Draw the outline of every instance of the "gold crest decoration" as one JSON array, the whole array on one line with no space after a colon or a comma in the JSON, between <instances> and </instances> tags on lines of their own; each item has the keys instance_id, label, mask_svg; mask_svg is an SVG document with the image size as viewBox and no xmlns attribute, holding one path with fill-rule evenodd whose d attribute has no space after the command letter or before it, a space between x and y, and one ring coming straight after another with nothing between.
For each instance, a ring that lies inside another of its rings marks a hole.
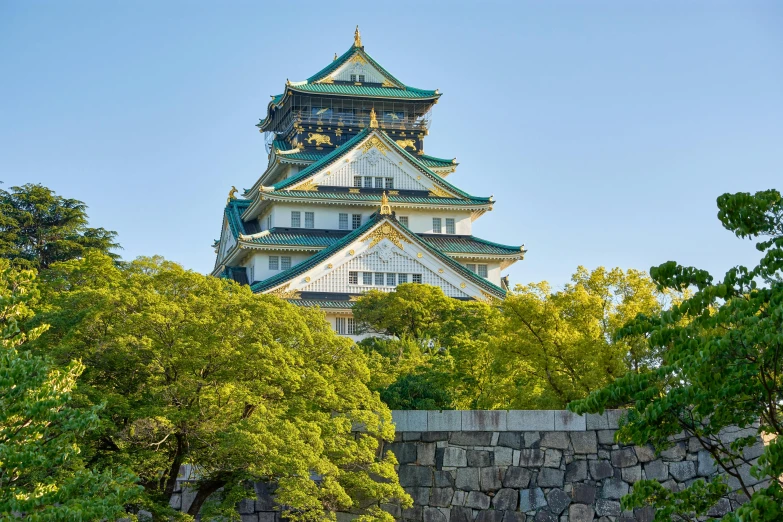
<instances>
[{"instance_id":1,"label":"gold crest decoration","mask_svg":"<svg viewBox=\"0 0 783 522\"><path fill-rule=\"evenodd\" d=\"M363 241L371 240L369 247L370 249L384 239L387 239L400 249L405 250L402 243L405 242L411 244L411 241L397 231L393 226L388 223L384 223L369 234L360 240Z\"/></svg>"}]
</instances>

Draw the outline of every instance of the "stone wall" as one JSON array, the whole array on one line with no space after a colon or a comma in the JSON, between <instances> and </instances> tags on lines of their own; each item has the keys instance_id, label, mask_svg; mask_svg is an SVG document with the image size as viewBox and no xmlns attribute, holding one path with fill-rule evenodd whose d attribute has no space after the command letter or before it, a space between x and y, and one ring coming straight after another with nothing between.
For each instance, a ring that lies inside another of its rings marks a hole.
<instances>
[{"instance_id":1,"label":"stone wall","mask_svg":"<svg viewBox=\"0 0 783 522\"><path fill-rule=\"evenodd\" d=\"M700 478L708 478L718 473L712 459L696 440L678 439L672 448L657 455L652 448L620 445L613 441L621 412L609 411L602 415L579 416L563 411L393 411L397 432L395 442L384 446L395 454L399 462L399 481L414 500L414 507L402 510L396 505L383 506L399 520L417 522L516 522L651 521L654 514L650 508L621 512L620 498L632 490L635 482L644 478L657 480L672 490L681 488ZM239 507L243 522L274 522L280 519L268 491L258 485L256 500L244 500ZM736 507L745 498L740 494L732 494L714 507L711 516L718 517ZM735 430L725 435L726 441L753 434L756 430ZM755 460L764 448L760 442L746 452L746 458ZM749 474L749 464L738 470L749 483L757 483ZM347 514L341 514L337 521L353 518ZM729 484L738 488L737 479L730 479Z\"/></svg>"}]
</instances>

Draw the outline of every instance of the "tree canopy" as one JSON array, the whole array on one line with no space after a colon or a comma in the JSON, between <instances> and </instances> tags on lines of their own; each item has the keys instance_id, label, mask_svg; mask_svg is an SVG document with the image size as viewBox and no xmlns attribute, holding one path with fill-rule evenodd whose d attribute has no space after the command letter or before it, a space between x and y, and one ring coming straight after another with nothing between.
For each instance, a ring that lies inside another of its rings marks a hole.
<instances>
[{"instance_id":1,"label":"tree canopy","mask_svg":"<svg viewBox=\"0 0 783 522\"><path fill-rule=\"evenodd\" d=\"M652 269L651 276L660 289L679 292L692 288L692 293L669 309L653 314L641 314L617 332L617 340L647 336L649 349L660 354L661 363L646 374L630 373L568 406L578 413L599 412L608 407L628 407L627 419L618 434L622 441L642 444L650 442L660 449L668 446L672 437L681 433L697 440L730 478L695 482L684 491L670 492L655 481L636 482L633 494L623 499L624 508L655 505L657 521L675 519L694 520L722 497L749 501L727 520L771 521L783 519L783 452L781 410L783 402L783 377L781 373L783 342L783 203L779 191L769 190L764 192L727 194L718 197L718 217L725 228L740 238L760 239L755 245L763 255L756 267L734 266L718 281L706 271L670 261ZM768 442L756 461L759 433L767 435ZM732 441L726 437L727 430L740 429L744 435Z\"/></svg>"},{"instance_id":2,"label":"tree canopy","mask_svg":"<svg viewBox=\"0 0 783 522\"><path fill-rule=\"evenodd\" d=\"M197 472L196 497L187 513L206 517L235 513L236 501L250 495L249 481L275 482L278 501L286 507L288 519L317 520L334 516L335 510L352 511L373 519L391 519L379 506L395 498L409 504L410 500L398 484L391 452L378 458L379 439L393 440L394 433L388 408L365 386L370 377L365 356L347 339L337 336L318 310L298 308L272 296L254 295L247 286L195 273L158 258L139 259L120 268L108 257L92 251L81 258L51 265L46 273L41 321L52 323L52 328L37 341L36 349L63 361L79 356L87 366L80 382L78 399L86 406L104 403L101 431L90 438L91 458L105 466L126 465L138 475L144 488L143 501L137 505L158 517L173 516L169 506L181 464L190 463ZM356 435L351 428L363 425L366 431Z\"/></svg>"},{"instance_id":3,"label":"tree canopy","mask_svg":"<svg viewBox=\"0 0 783 522\"><path fill-rule=\"evenodd\" d=\"M0 258L10 259L17 266L41 269L47 269L52 263L82 256L87 249L96 249L116 259L116 255L111 252L120 246L115 242L116 232L88 226L87 206L82 201L60 197L48 188L38 184L26 184L22 186L11 187L10 191L0 190Z\"/></svg>"}]
</instances>

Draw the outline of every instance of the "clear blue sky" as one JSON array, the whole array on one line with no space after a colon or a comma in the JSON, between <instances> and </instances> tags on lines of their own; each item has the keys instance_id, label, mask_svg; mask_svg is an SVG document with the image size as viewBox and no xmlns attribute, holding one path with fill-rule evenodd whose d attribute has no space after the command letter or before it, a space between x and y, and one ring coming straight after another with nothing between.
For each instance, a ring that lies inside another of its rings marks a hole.
<instances>
[{"instance_id":1,"label":"clear blue sky","mask_svg":"<svg viewBox=\"0 0 783 522\"><path fill-rule=\"evenodd\" d=\"M527 245L528 257L510 269L512 283L544 280L563 285L578 265L647 268L671 259L716 271L757 259L753 246L723 230L716 218L715 198L721 193L783 187L783 3L694 1L396 2L109 2L0 0L0 178L6 187L35 181L88 203L92 224L118 231L124 257L159 254L203 273L214 265L211 243L219 234L223 206L230 186L249 187L266 167L263 139L254 126L263 115L270 95L282 92L286 78L301 81L351 46L354 26L359 23L366 50L404 83L443 92L425 148L430 155L459 158L460 168L448 179L475 196L496 195L496 208L475 223L475 234L494 241Z\"/></svg>"}]
</instances>

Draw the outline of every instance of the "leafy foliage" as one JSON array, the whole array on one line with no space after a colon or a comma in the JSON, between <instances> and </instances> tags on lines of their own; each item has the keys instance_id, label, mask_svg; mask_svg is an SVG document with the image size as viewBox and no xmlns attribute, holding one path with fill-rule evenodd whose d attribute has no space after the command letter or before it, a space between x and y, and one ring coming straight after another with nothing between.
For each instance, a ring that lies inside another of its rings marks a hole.
<instances>
[{"instance_id":1,"label":"leafy foliage","mask_svg":"<svg viewBox=\"0 0 783 522\"><path fill-rule=\"evenodd\" d=\"M22 333L17 324L33 315L28 305L36 296L33 271L11 269L7 260L0 261L0 520L14 520L22 514L27 521L58 521L115 519L125 514L124 505L140 494L135 477L125 469L103 470L88 467L80 456L80 439L97 428L99 406L88 409L73 408L71 395L77 379L85 367L79 362L70 362L62 369L55 368L47 360L24 351L25 343L35 339L46 330L46 324Z\"/></svg>"},{"instance_id":2,"label":"leafy foliage","mask_svg":"<svg viewBox=\"0 0 783 522\"><path fill-rule=\"evenodd\" d=\"M741 238L766 238L755 246L764 255L755 268L733 267L718 282L706 271L667 262L651 270L652 278L661 290L681 291L693 287L693 293L666 311L655 314L642 314L617 333L620 340L644 335L648 337L650 349L660 352L661 364L651 372L643 374L630 373L584 399L571 403L568 407L577 412L598 412L609 406L626 406L630 409L619 434L622 440L639 444L651 442L659 448L667 447L670 437L681 432L696 438L729 476L728 484L717 479L709 484L698 481L684 491L675 495L648 481L636 484L634 493L622 500L625 508L653 504L659 510L655 520L694 519L722 496L748 501L736 513L725 516L729 520L772 521L783 517L783 453L781 411L783 392L780 367L783 344L783 205L779 191L769 190L752 195L747 193L725 194L718 198L719 218L723 226ZM759 431L770 439L756 463L751 459ZM733 441L725 435L732 426L747 430Z\"/></svg>"},{"instance_id":3,"label":"leafy foliage","mask_svg":"<svg viewBox=\"0 0 783 522\"><path fill-rule=\"evenodd\" d=\"M86 204L78 200L63 198L44 186L35 184L27 184L20 187L12 187L10 191L0 190L0 257L12 260L14 264L23 267L43 269L48 268L52 263L82 256L86 249L96 249L116 259L118 257L110 252L120 247L115 241L116 233L102 228L91 228L87 226Z\"/></svg>"},{"instance_id":4,"label":"leafy foliage","mask_svg":"<svg viewBox=\"0 0 783 522\"><path fill-rule=\"evenodd\" d=\"M235 501L248 495L248 481L261 480L276 483L278 500L289 509L285 517L295 520L317 520L333 517L336 510L352 510L374 520L392 519L379 505L399 498L405 506L410 500L398 484L391 452L378 458L379 439L392 440L394 435L388 408L365 386L370 377L365 358L348 340L335 335L319 311L297 308L275 297L254 295L247 286L200 275L158 258L142 259L118 268L109 257L92 252L79 259L52 265L45 275L46 319L53 327L36 345L61 360L78 356L86 363L79 398L86 406L105 402L102 431L91 440L92 458L106 465L124 464L134 469L144 487L144 500L139 506L162 518L174 515L169 506L181 464L190 463L197 472L196 497L188 512L194 516L203 506L202 517L236 516ZM364 424L366 432L356 435L350 428Z\"/></svg>"}]
</instances>

